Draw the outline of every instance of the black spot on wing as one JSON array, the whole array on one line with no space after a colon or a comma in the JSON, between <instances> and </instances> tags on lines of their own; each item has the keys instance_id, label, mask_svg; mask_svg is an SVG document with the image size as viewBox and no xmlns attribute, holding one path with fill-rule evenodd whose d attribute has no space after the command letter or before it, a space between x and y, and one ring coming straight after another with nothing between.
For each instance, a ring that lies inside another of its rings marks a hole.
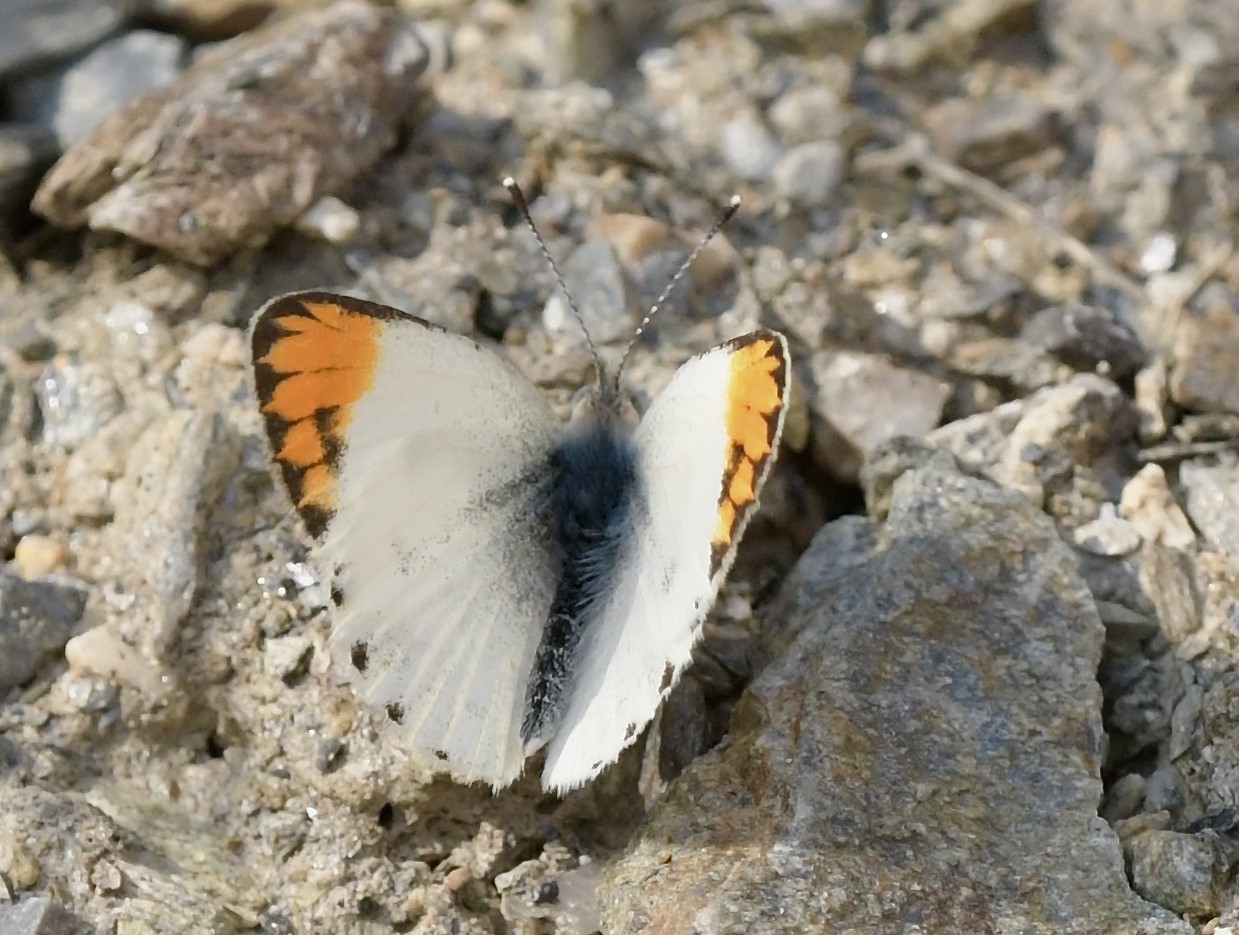
<instances>
[{"instance_id":1,"label":"black spot on wing","mask_svg":"<svg viewBox=\"0 0 1239 935\"><path fill-rule=\"evenodd\" d=\"M363 641L358 641L353 643L350 649L350 660L353 667L360 673L364 673L368 665L368 657L369 651L368 644Z\"/></svg>"},{"instance_id":2,"label":"black spot on wing","mask_svg":"<svg viewBox=\"0 0 1239 935\"><path fill-rule=\"evenodd\" d=\"M404 707L398 703L388 703L385 708L387 716L392 722L399 724L403 722L404 714Z\"/></svg>"}]
</instances>

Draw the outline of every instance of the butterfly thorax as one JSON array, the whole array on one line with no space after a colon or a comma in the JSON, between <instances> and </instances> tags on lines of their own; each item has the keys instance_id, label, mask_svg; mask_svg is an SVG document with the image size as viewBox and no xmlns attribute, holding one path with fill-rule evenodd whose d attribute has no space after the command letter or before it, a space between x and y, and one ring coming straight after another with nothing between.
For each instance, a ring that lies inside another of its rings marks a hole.
<instances>
[{"instance_id":1,"label":"butterfly thorax","mask_svg":"<svg viewBox=\"0 0 1239 935\"><path fill-rule=\"evenodd\" d=\"M629 426L613 406L598 406L576 417L552 454L549 505L558 576L554 597L538 648L528 689L522 735L527 751L538 748L553 734L568 700L569 676L581 641L622 563L621 549L631 542L632 509L638 489L636 450L631 441Z\"/></svg>"}]
</instances>

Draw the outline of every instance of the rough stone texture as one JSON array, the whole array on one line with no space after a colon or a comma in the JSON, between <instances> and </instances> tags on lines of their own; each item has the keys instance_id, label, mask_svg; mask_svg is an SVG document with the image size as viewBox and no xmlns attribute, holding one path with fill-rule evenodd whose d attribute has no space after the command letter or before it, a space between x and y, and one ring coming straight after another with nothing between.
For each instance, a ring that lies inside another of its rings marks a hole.
<instances>
[{"instance_id":1,"label":"rough stone texture","mask_svg":"<svg viewBox=\"0 0 1239 935\"><path fill-rule=\"evenodd\" d=\"M4 647L0 655L0 693L25 683L34 675L40 665L62 649L82 615L87 594L78 582L61 582L54 580L26 581L8 574L0 573L0 639Z\"/></svg>"},{"instance_id":2,"label":"rough stone texture","mask_svg":"<svg viewBox=\"0 0 1239 935\"><path fill-rule=\"evenodd\" d=\"M0 935L63 935L77 927L60 905L48 897L34 897L12 905L0 906Z\"/></svg>"},{"instance_id":3,"label":"rough stone texture","mask_svg":"<svg viewBox=\"0 0 1239 935\"><path fill-rule=\"evenodd\" d=\"M895 479L885 524L861 554L838 554L839 537L828 527L801 560L771 615L796 634L788 652L758 678L737 709L729 742L691 767L661 801L630 851L610 869L603 886L604 920L610 933L900 931L913 922L926 931L1089 933L1101 931L1188 933L1189 927L1129 891L1117 839L1096 813L1101 790L1100 694L1093 678L1103 635L1092 601L1052 523L1021 498L932 461ZM851 573L842 581L836 570L841 558Z\"/></svg>"},{"instance_id":4,"label":"rough stone texture","mask_svg":"<svg viewBox=\"0 0 1239 935\"><path fill-rule=\"evenodd\" d=\"M939 424L951 387L947 382L909 368L899 366L880 356L848 352L816 354L807 364L812 380L809 404L813 422L813 452L816 459L840 479L855 481L865 456L881 443L896 436L920 437L926 435Z\"/></svg>"},{"instance_id":5,"label":"rough stone texture","mask_svg":"<svg viewBox=\"0 0 1239 935\"><path fill-rule=\"evenodd\" d=\"M124 19L126 4L121 0L7 0L4 11L4 29L0 31L0 77L40 66L98 41L119 27Z\"/></svg>"},{"instance_id":6,"label":"rough stone texture","mask_svg":"<svg viewBox=\"0 0 1239 935\"><path fill-rule=\"evenodd\" d=\"M1189 461L1180 466L1179 477L1184 493L1184 504L1188 515L1207 541L1233 558L1239 558L1239 464L1232 460L1211 464Z\"/></svg>"},{"instance_id":7,"label":"rough stone texture","mask_svg":"<svg viewBox=\"0 0 1239 935\"><path fill-rule=\"evenodd\" d=\"M1164 830L1151 830L1132 839L1132 882L1136 890L1146 898L1181 914L1199 918L1207 918L1216 914L1220 902L1221 890L1235 861L1234 848L1212 831L1190 834Z\"/></svg>"},{"instance_id":8,"label":"rough stone texture","mask_svg":"<svg viewBox=\"0 0 1239 935\"><path fill-rule=\"evenodd\" d=\"M1239 382L1235 378L1235 362L1239 357L1239 314L1232 308L1211 306L1200 314L1184 316L1178 328L1169 385L1171 397L1175 403L1187 409L1209 412L1239 412Z\"/></svg>"},{"instance_id":9,"label":"rough stone texture","mask_svg":"<svg viewBox=\"0 0 1239 935\"><path fill-rule=\"evenodd\" d=\"M289 223L323 195L338 190L371 165L394 141L396 130L412 102L427 57L423 43L403 20L359 0L342 0L327 9L300 14L203 54L182 79L119 110L61 158L44 180L34 199L34 209L58 224L122 232L194 263L211 264L244 245L265 240L279 225Z\"/></svg>"}]
</instances>

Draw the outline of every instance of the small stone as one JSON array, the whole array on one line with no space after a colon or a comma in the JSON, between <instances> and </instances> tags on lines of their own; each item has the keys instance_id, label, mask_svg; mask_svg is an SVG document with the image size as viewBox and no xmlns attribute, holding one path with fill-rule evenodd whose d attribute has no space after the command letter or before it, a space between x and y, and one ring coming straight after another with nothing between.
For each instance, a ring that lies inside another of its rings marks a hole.
<instances>
[{"instance_id":1,"label":"small stone","mask_svg":"<svg viewBox=\"0 0 1239 935\"><path fill-rule=\"evenodd\" d=\"M330 773L337 769L344 760L347 748L344 742L335 738L326 738L319 744L316 756L316 766L319 772L325 775Z\"/></svg>"},{"instance_id":2,"label":"small stone","mask_svg":"<svg viewBox=\"0 0 1239 935\"><path fill-rule=\"evenodd\" d=\"M81 140L114 111L141 95L171 83L179 75L186 48L184 41L175 35L151 30L136 30L105 42L55 76L30 79L14 90L18 115L53 129L62 149Z\"/></svg>"},{"instance_id":3,"label":"small stone","mask_svg":"<svg viewBox=\"0 0 1239 935\"><path fill-rule=\"evenodd\" d=\"M150 699L160 698L164 687L157 669L135 649L126 643L109 623L90 629L70 639L64 647L65 657L71 672L80 675L100 676L113 679L122 684L141 691Z\"/></svg>"},{"instance_id":4,"label":"small stone","mask_svg":"<svg viewBox=\"0 0 1239 935\"><path fill-rule=\"evenodd\" d=\"M1137 773L1129 773L1116 780L1106 792L1099 810L1101 817L1110 822L1131 817L1139 811L1145 798L1146 786L1144 777Z\"/></svg>"},{"instance_id":5,"label":"small stone","mask_svg":"<svg viewBox=\"0 0 1239 935\"><path fill-rule=\"evenodd\" d=\"M92 867L90 875L90 881L96 892L103 893L115 892L121 888L124 881L120 870L111 860L101 859Z\"/></svg>"},{"instance_id":6,"label":"small stone","mask_svg":"<svg viewBox=\"0 0 1239 935\"><path fill-rule=\"evenodd\" d=\"M1033 316L1022 331L1023 339L1048 352L1077 370L1089 371L1105 368L1104 373L1116 379L1124 379L1144 363L1148 352L1133 327L1112 311L1094 306L1072 304L1053 306L1043 309Z\"/></svg>"},{"instance_id":7,"label":"small stone","mask_svg":"<svg viewBox=\"0 0 1239 935\"><path fill-rule=\"evenodd\" d=\"M632 337L637 320L625 277L616 254L609 244L602 241L587 241L575 250L563 265L563 275L580 311L590 337L596 345L624 341ZM547 331L566 343L579 346L586 342L586 336L561 291L557 289L549 296L543 311L543 323Z\"/></svg>"},{"instance_id":8,"label":"small stone","mask_svg":"<svg viewBox=\"0 0 1239 935\"><path fill-rule=\"evenodd\" d=\"M1167 763L1158 767L1149 777L1145 786L1144 809L1149 812L1165 811L1175 815L1183 809L1187 801L1187 792L1182 773L1173 763Z\"/></svg>"},{"instance_id":9,"label":"small stone","mask_svg":"<svg viewBox=\"0 0 1239 935\"><path fill-rule=\"evenodd\" d=\"M341 0L326 7L296 13L203 52L179 79L126 104L70 149L47 174L33 200L34 210L58 225L119 232L198 265L211 265L245 246L265 240L282 224L291 223L322 196L338 191L371 166L395 141L398 125L409 114L428 60L427 49L411 25L392 11L357 0Z\"/></svg>"},{"instance_id":10,"label":"small stone","mask_svg":"<svg viewBox=\"0 0 1239 935\"><path fill-rule=\"evenodd\" d=\"M305 670L313 646L307 637L298 635L269 638L264 645L263 656L263 669L267 675L285 680L290 680Z\"/></svg>"},{"instance_id":11,"label":"small stone","mask_svg":"<svg viewBox=\"0 0 1239 935\"><path fill-rule=\"evenodd\" d=\"M723 127L721 136L722 154L729 169L742 178L755 181L764 181L769 178L782 154L782 149L763 122L754 114L746 113L734 118Z\"/></svg>"},{"instance_id":12,"label":"small stone","mask_svg":"<svg viewBox=\"0 0 1239 935\"><path fill-rule=\"evenodd\" d=\"M1139 262L1140 268L1147 274L1163 273L1172 269L1176 260L1177 246L1174 234L1166 232L1159 232L1151 237L1140 255Z\"/></svg>"},{"instance_id":13,"label":"small stone","mask_svg":"<svg viewBox=\"0 0 1239 935\"><path fill-rule=\"evenodd\" d=\"M39 383L39 400L43 418L43 438L51 446L71 449L94 435L122 411L123 400L118 386L108 367L100 363L84 363L64 354L55 357L45 368Z\"/></svg>"},{"instance_id":14,"label":"small stone","mask_svg":"<svg viewBox=\"0 0 1239 935\"><path fill-rule=\"evenodd\" d=\"M474 877L472 871L465 867L456 867L450 871L445 875L444 882L445 887L451 892L457 892L473 881Z\"/></svg>"},{"instance_id":15,"label":"small stone","mask_svg":"<svg viewBox=\"0 0 1239 935\"><path fill-rule=\"evenodd\" d=\"M845 151L839 143L832 141L819 141L799 145L792 148L782 156L772 170L774 192L802 208L812 208L824 205L833 195L841 182L845 165Z\"/></svg>"},{"instance_id":16,"label":"small stone","mask_svg":"<svg viewBox=\"0 0 1239 935\"><path fill-rule=\"evenodd\" d=\"M361 227L361 218L357 211L334 196L324 196L295 221L296 228L304 233L334 244L347 244L356 239Z\"/></svg>"},{"instance_id":17,"label":"small stone","mask_svg":"<svg viewBox=\"0 0 1239 935\"><path fill-rule=\"evenodd\" d=\"M127 14L127 4L121 0L57 0L53 3L46 0L5 0L4 27L0 32L0 78L21 71L31 71L96 43L120 26Z\"/></svg>"},{"instance_id":18,"label":"small stone","mask_svg":"<svg viewBox=\"0 0 1239 935\"><path fill-rule=\"evenodd\" d=\"M48 536L30 534L22 537L15 547L14 560L15 569L20 576L29 580L63 569L66 558L66 550L60 542Z\"/></svg>"},{"instance_id":19,"label":"small stone","mask_svg":"<svg viewBox=\"0 0 1239 935\"><path fill-rule=\"evenodd\" d=\"M811 442L815 459L840 479L854 481L858 476L863 459L880 443L896 436L923 437L938 425L951 390L950 384L936 377L893 364L883 356L846 351L842 352L818 352L809 362L814 388L808 401L813 423Z\"/></svg>"},{"instance_id":20,"label":"small stone","mask_svg":"<svg viewBox=\"0 0 1239 935\"><path fill-rule=\"evenodd\" d=\"M44 362L51 359L56 354L56 342L38 322L23 322L6 335L5 344L10 348L25 362ZM0 167L0 175L4 171ZM0 143L0 149L4 144Z\"/></svg>"},{"instance_id":21,"label":"small stone","mask_svg":"<svg viewBox=\"0 0 1239 935\"><path fill-rule=\"evenodd\" d=\"M1146 444L1156 443L1166 437L1170 420L1169 373L1165 360L1159 356L1137 372L1134 380L1135 404L1139 421L1139 439Z\"/></svg>"},{"instance_id":22,"label":"small stone","mask_svg":"<svg viewBox=\"0 0 1239 935\"><path fill-rule=\"evenodd\" d=\"M1031 94L992 93L976 98L949 98L930 108L924 118L935 149L950 159L978 172L990 171L1044 149L1055 141L1055 119L1047 104Z\"/></svg>"},{"instance_id":23,"label":"small stone","mask_svg":"<svg viewBox=\"0 0 1239 935\"><path fill-rule=\"evenodd\" d=\"M1133 839L1131 843L1132 854L1131 871L1133 888L1146 899L1182 915L1205 918L1216 914L1221 893L1232 862L1222 854L1216 832L1210 831L1192 834L1166 830L1151 830Z\"/></svg>"},{"instance_id":24,"label":"small stone","mask_svg":"<svg viewBox=\"0 0 1239 935\"><path fill-rule=\"evenodd\" d=\"M1103 504L1099 518L1076 529L1073 535L1077 547L1097 555L1112 557L1126 556L1138 552L1142 544L1142 537L1134 525L1118 517L1113 504Z\"/></svg>"},{"instance_id":25,"label":"small stone","mask_svg":"<svg viewBox=\"0 0 1239 935\"><path fill-rule=\"evenodd\" d=\"M1196 534L1170 488L1163 468L1156 464L1146 464L1124 486L1120 501L1121 514L1147 542L1160 543L1171 548L1187 550L1196 544Z\"/></svg>"},{"instance_id":26,"label":"small stone","mask_svg":"<svg viewBox=\"0 0 1239 935\"><path fill-rule=\"evenodd\" d=\"M769 108L768 115L771 123L783 141L794 144L837 139L849 125L849 114L839 92L833 88L818 84L809 84L792 88L782 94Z\"/></svg>"},{"instance_id":27,"label":"small stone","mask_svg":"<svg viewBox=\"0 0 1239 935\"><path fill-rule=\"evenodd\" d=\"M1186 512L1206 540L1233 558L1239 558L1239 462L1208 464L1193 460L1183 462L1179 469L1179 480L1184 492Z\"/></svg>"},{"instance_id":28,"label":"small stone","mask_svg":"<svg viewBox=\"0 0 1239 935\"><path fill-rule=\"evenodd\" d=\"M50 897L44 896L37 896L6 906L0 906L0 932L4 935L62 935L67 932L80 930L61 905Z\"/></svg>"},{"instance_id":29,"label":"small stone","mask_svg":"<svg viewBox=\"0 0 1239 935\"><path fill-rule=\"evenodd\" d=\"M25 684L34 676L41 664L64 647L85 607L86 591L75 582L45 580L34 582L0 572L0 632L3 636L3 650L0 654L0 692Z\"/></svg>"},{"instance_id":30,"label":"small stone","mask_svg":"<svg viewBox=\"0 0 1239 935\"><path fill-rule=\"evenodd\" d=\"M24 841L17 835L7 831L0 834L0 871L17 890L27 890L35 886L41 873L39 862L30 852Z\"/></svg>"},{"instance_id":31,"label":"small stone","mask_svg":"<svg viewBox=\"0 0 1239 935\"><path fill-rule=\"evenodd\" d=\"M1171 397L1175 403L1186 409L1205 412L1239 412L1239 380L1235 380L1235 361L1239 359L1239 317L1232 309L1210 306L1206 312L1184 315L1178 328L1173 352L1169 384Z\"/></svg>"}]
</instances>

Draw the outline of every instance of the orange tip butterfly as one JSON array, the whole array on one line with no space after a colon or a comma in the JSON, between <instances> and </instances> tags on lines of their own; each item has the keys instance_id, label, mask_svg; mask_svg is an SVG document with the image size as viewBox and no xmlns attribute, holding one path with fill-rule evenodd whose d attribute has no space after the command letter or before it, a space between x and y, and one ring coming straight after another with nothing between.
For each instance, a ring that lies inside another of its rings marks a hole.
<instances>
[{"instance_id":1,"label":"orange tip butterfly","mask_svg":"<svg viewBox=\"0 0 1239 935\"><path fill-rule=\"evenodd\" d=\"M342 295L310 291L275 297L256 314L252 330L252 358L258 403L283 484L314 541L314 559L331 584L333 656L364 700L380 708L406 747L436 760L461 782L481 780L500 790L520 776L526 757L546 746L543 788L561 793L591 781L635 740L683 672L773 463L781 436L790 369L787 341L778 332L757 330L688 359L635 426L621 401L620 366L609 376L595 350L596 379L566 426L559 423L538 390L507 361L471 340L394 309ZM739 206L735 200L676 275L640 327L645 326L696 255ZM534 226L518 186L504 181L532 230Z\"/></svg>"}]
</instances>

